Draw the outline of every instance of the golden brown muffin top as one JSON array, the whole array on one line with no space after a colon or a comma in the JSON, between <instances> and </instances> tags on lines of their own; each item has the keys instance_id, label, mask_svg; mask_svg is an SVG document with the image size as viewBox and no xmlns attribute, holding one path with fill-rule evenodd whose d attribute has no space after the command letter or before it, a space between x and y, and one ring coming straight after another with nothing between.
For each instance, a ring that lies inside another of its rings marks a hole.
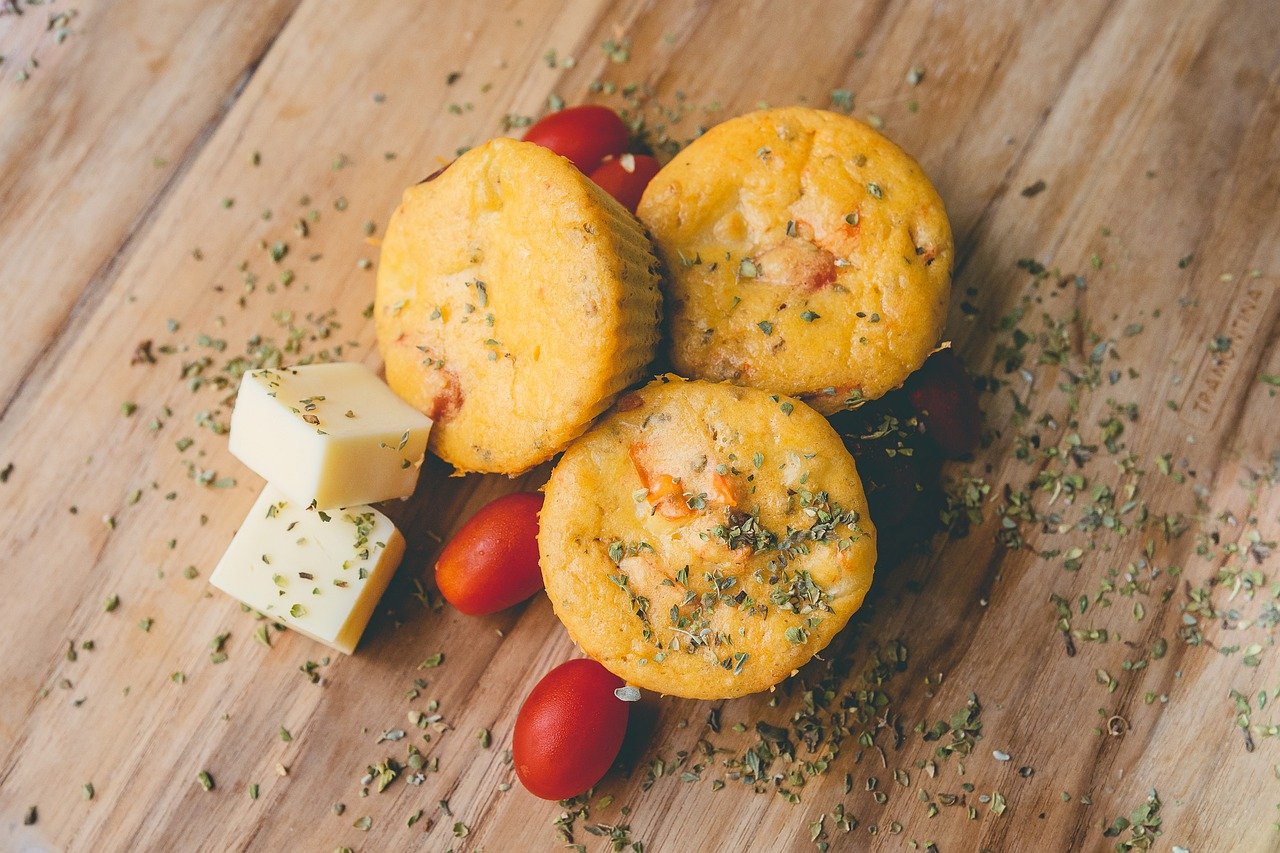
<instances>
[{"instance_id":1,"label":"golden brown muffin top","mask_svg":"<svg viewBox=\"0 0 1280 853\"><path fill-rule=\"evenodd\" d=\"M859 607L872 581L876 538L854 462L825 418L800 401L734 385L674 380L656 382L621 398L611 413L566 451L547 485L539 538L543 576L556 612L584 651L628 682L663 693L702 699L738 696L774 686L825 647Z\"/></svg>"},{"instance_id":2,"label":"golden brown muffin top","mask_svg":"<svg viewBox=\"0 0 1280 853\"><path fill-rule=\"evenodd\" d=\"M657 344L657 262L638 222L565 159L535 144L500 137L465 153L436 177L407 189L383 239L375 305L377 334L389 384L400 396L435 420L429 448L459 470L516 474L552 457L608 407L617 392L639 379Z\"/></svg>"},{"instance_id":3,"label":"golden brown muffin top","mask_svg":"<svg viewBox=\"0 0 1280 853\"><path fill-rule=\"evenodd\" d=\"M878 397L901 384L939 342L945 320L953 258L952 236L941 199L919 166L890 140L856 119L821 110L795 107L754 112L719 124L684 149L650 182L637 212L649 228L669 270L666 309L671 332L670 354L675 370L691 377L731 381L801 397L828 414Z\"/></svg>"}]
</instances>

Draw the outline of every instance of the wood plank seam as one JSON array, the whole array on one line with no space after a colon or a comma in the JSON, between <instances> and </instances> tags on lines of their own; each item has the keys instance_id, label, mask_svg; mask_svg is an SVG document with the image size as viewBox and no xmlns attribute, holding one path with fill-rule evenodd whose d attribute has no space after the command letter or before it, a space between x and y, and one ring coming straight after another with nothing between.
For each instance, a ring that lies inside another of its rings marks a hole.
<instances>
[{"instance_id":1,"label":"wood plank seam","mask_svg":"<svg viewBox=\"0 0 1280 853\"><path fill-rule=\"evenodd\" d=\"M956 241L956 255L953 270L953 287L959 283L978 242L978 235L987 219L995 214L1006 197L1013 177L1020 169L1027 157L1036 146L1052 112L1052 106L1048 106L1041 114L1026 134L1025 140L971 226ZM1061 76L1061 82L1050 98L1050 104L1057 103L1069 88L1073 79L1089 51L1083 51L1076 54ZM1112 14L1113 6L1108 3L1095 21L1086 39L1086 44L1093 44ZM992 69L998 68L1008 51L1017 43L1011 39L1004 52L993 62ZM966 121L966 125L956 132L956 139L963 138L971 114ZM988 76L988 85L995 76Z\"/></svg>"},{"instance_id":2,"label":"wood plank seam","mask_svg":"<svg viewBox=\"0 0 1280 853\"><path fill-rule=\"evenodd\" d=\"M188 174L208 143L226 119L262 63L294 17L299 4L295 4L282 21L281 27L264 45L262 50L248 62L219 108L192 139L166 180L147 202L126 232L120 244L89 278L75 301L53 331L47 342L23 368L13 391L0 408L0 426L34 380L48 376L59 366L62 356L73 344L93 312L103 301L117 279L119 271L129 259L133 248L157 220L174 190Z\"/></svg>"}]
</instances>

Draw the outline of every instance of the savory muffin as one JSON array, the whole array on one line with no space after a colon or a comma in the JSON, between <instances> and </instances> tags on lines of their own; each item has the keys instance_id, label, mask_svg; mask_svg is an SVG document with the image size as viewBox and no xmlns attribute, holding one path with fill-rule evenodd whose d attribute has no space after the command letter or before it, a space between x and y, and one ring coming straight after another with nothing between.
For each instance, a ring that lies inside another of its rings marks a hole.
<instances>
[{"instance_id":1,"label":"savory muffin","mask_svg":"<svg viewBox=\"0 0 1280 853\"><path fill-rule=\"evenodd\" d=\"M657 261L640 223L565 159L534 143L498 138L465 153L439 175L408 189L389 223L382 247L375 304L377 335L391 388L434 420L429 448L458 470L516 474L550 458L583 432L623 388L637 381L656 350L660 301Z\"/></svg>"},{"instance_id":2,"label":"savory muffin","mask_svg":"<svg viewBox=\"0 0 1280 853\"><path fill-rule=\"evenodd\" d=\"M800 401L751 388L670 377L625 395L599 424L567 449L547 484L539 531L540 562L548 595L571 636L587 654L630 683L662 693L693 698L727 698L775 686L829 644L861 604L871 582L876 553L875 537L855 463L826 419Z\"/></svg>"},{"instance_id":3,"label":"savory muffin","mask_svg":"<svg viewBox=\"0 0 1280 853\"><path fill-rule=\"evenodd\" d=\"M671 361L677 371L692 377L729 381L798 396L826 414L855 406L902 384L938 343L945 319L953 260L952 235L941 199L917 163L887 138L856 119L825 111L794 107L754 112L717 125L678 154L649 184L637 211L651 233L671 275L666 296Z\"/></svg>"}]
</instances>

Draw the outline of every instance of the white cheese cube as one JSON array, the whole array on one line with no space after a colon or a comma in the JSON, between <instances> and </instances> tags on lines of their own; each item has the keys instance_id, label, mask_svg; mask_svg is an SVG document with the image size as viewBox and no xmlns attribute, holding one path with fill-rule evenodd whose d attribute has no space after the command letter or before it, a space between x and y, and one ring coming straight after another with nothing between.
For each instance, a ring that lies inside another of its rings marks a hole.
<instances>
[{"instance_id":1,"label":"white cheese cube","mask_svg":"<svg viewBox=\"0 0 1280 853\"><path fill-rule=\"evenodd\" d=\"M321 509L353 506L409 496L414 492L432 421L401 399L367 367L356 363L332 363L252 371L243 377L231 421L230 452L294 501Z\"/></svg>"},{"instance_id":2,"label":"white cheese cube","mask_svg":"<svg viewBox=\"0 0 1280 853\"><path fill-rule=\"evenodd\" d=\"M368 505L330 511L310 510L269 485L262 492L210 578L210 583L257 611L317 641L350 655L354 650L376 606L404 554L405 540L389 519Z\"/></svg>"}]
</instances>

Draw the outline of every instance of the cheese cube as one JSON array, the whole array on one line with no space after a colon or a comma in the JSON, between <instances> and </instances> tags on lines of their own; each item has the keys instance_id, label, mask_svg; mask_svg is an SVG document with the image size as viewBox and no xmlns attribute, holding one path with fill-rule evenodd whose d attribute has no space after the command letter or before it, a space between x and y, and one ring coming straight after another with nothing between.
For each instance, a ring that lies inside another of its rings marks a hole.
<instances>
[{"instance_id":1,"label":"cheese cube","mask_svg":"<svg viewBox=\"0 0 1280 853\"><path fill-rule=\"evenodd\" d=\"M329 363L252 371L243 377L231 421L230 452L295 502L321 509L352 506L411 496L415 488L432 421L395 395L370 369L358 363Z\"/></svg>"},{"instance_id":2,"label":"cheese cube","mask_svg":"<svg viewBox=\"0 0 1280 853\"><path fill-rule=\"evenodd\" d=\"M269 484L262 492L210 578L211 584L265 615L317 641L349 655L354 650L376 606L404 554L405 540L389 519L371 507L359 506L330 511L309 510Z\"/></svg>"}]
</instances>

